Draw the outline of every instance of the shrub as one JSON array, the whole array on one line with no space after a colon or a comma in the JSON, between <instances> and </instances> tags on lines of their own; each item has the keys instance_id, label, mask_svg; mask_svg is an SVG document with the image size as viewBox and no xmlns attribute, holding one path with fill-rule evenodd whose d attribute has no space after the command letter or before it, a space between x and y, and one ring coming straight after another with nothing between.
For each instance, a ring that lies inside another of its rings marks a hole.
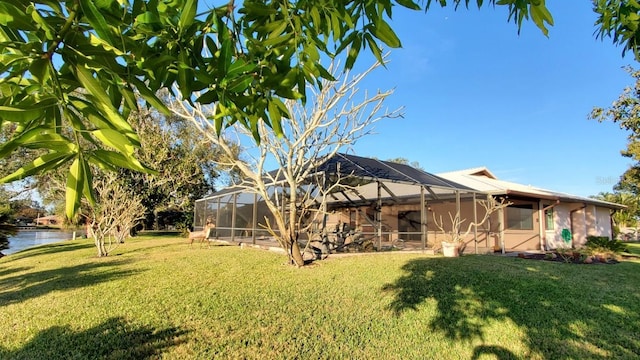
<instances>
[{"instance_id":1,"label":"shrub","mask_svg":"<svg viewBox=\"0 0 640 360\"><path fill-rule=\"evenodd\" d=\"M610 238L602 236L588 236L586 244L585 243L586 248L592 251L596 251L611 252L617 254L626 251L626 245L622 242L618 240L611 240Z\"/></svg>"},{"instance_id":2,"label":"shrub","mask_svg":"<svg viewBox=\"0 0 640 360\"><path fill-rule=\"evenodd\" d=\"M607 261L610 259L617 259L618 255L622 252L626 251L626 245L622 242L618 240L611 240L610 238L601 236L589 236L585 245L585 249L587 253L594 256L601 261Z\"/></svg>"}]
</instances>

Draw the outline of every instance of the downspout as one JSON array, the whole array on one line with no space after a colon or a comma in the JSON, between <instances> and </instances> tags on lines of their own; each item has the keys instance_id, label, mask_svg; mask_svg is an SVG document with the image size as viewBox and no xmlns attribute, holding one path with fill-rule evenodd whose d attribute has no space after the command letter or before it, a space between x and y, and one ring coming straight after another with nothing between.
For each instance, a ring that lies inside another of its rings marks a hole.
<instances>
[{"instance_id":1,"label":"downspout","mask_svg":"<svg viewBox=\"0 0 640 360\"><path fill-rule=\"evenodd\" d=\"M505 254L505 250L504 233L505 229L504 228L504 210L505 209L502 208L498 209L498 219L499 239L502 254Z\"/></svg>"},{"instance_id":2,"label":"downspout","mask_svg":"<svg viewBox=\"0 0 640 360\"><path fill-rule=\"evenodd\" d=\"M556 203L553 204L543 208L542 205L542 200L539 200L539 230L540 242L541 250L543 251L547 250L548 246L547 245L547 249L545 249L545 241L546 233L543 232L543 225L545 230L544 231L546 231L546 219L545 212L548 210L553 208L559 204L560 204L560 200L556 200Z\"/></svg>"},{"instance_id":3,"label":"downspout","mask_svg":"<svg viewBox=\"0 0 640 360\"><path fill-rule=\"evenodd\" d=\"M377 222L378 247L378 251L381 251L382 247L382 206L381 191L382 187L380 181L378 181L377 184L377 204L376 208Z\"/></svg>"},{"instance_id":4,"label":"downspout","mask_svg":"<svg viewBox=\"0 0 640 360\"><path fill-rule=\"evenodd\" d=\"M456 197L456 214L458 219L461 219L461 206L460 191L458 190L457 189L455 193ZM459 225L457 229L452 229L452 231L456 231L455 238L459 240L460 241L464 242L463 239L460 239L460 227Z\"/></svg>"},{"instance_id":5,"label":"downspout","mask_svg":"<svg viewBox=\"0 0 640 360\"><path fill-rule=\"evenodd\" d=\"M426 248L427 239L426 228L426 210L427 212L426 206L425 191L424 186L421 186L420 189L421 197L420 202L421 200L421 206L420 204L421 210L421 233L422 251L424 252Z\"/></svg>"},{"instance_id":6,"label":"downspout","mask_svg":"<svg viewBox=\"0 0 640 360\"><path fill-rule=\"evenodd\" d=\"M478 223L477 216L477 209L476 194L474 191L473 196L473 201L472 199L473 204L473 208L474 226L474 248L475 254L478 254L478 248L477 227L477 221Z\"/></svg>"},{"instance_id":7,"label":"downspout","mask_svg":"<svg viewBox=\"0 0 640 360\"><path fill-rule=\"evenodd\" d=\"M570 224L571 234L572 238L572 242L571 246L573 249L574 245L574 230L573 213L574 213L581 210L586 208L586 204L583 204L582 206L569 212ZM583 213L583 221L585 224L585 231L586 229L586 218Z\"/></svg>"}]
</instances>

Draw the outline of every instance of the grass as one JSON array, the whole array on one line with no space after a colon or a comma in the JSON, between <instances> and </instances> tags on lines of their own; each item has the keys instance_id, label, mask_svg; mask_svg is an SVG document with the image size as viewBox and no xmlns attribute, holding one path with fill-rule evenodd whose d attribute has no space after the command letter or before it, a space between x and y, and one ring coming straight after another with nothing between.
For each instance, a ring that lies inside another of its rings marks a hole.
<instances>
[{"instance_id":1,"label":"grass","mask_svg":"<svg viewBox=\"0 0 640 360\"><path fill-rule=\"evenodd\" d=\"M189 247L184 239L165 237L142 237L128 242L108 258L97 259L92 244L85 239L40 247L0 258L0 359L125 359L156 358L177 359L246 358L381 359L480 359L637 358L640 354L640 260L631 258L615 265L578 265L489 256L466 256L454 259L394 253L330 259L300 270L284 264L284 256L264 251L227 246L207 248ZM632 244L631 252L640 252L638 244Z\"/></svg>"}]
</instances>

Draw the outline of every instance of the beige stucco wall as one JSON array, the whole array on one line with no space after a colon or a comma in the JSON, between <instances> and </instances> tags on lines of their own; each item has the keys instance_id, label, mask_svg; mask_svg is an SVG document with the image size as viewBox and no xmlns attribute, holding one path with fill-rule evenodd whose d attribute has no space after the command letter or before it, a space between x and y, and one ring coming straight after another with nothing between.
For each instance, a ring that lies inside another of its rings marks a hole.
<instances>
[{"instance_id":1,"label":"beige stucco wall","mask_svg":"<svg viewBox=\"0 0 640 360\"><path fill-rule=\"evenodd\" d=\"M601 207L595 207L596 214L595 217L596 221L594 235L597 236L606 236L610 238L612 237L611 220L611 210L607 208Z\"/></svg>"},{"instance_id":2,"label":"beige stucco wall","mask_svg":"<svg viewBox=\"0 0 640 360\"><path fill-rule=\"evenodd\" d=\"M508 199L515 205L528 204L532 206L532 229L520 230L508 228L507 211L504 211L504 244L507 251L539 250L541 246L540 233L544 238L545 247L553 249L562 247L581 246L586 242L586 235L611 236L611 229L608 209L591 205L586 207L581 203L561 203L554 206L554 229L547 232L540 218L540 204L544 207L549 205L549 202L533 200L522 200ZM449 214L455 215L456 209L455 200L443 202L427 202L427 247L440 248L441 241L450 241L451 221ZM375 218L373 206L356 209L338 210L327 217L327 228L332 230L339 221L359 227L365 233L376 234L378 229L365 219L364 214L369 214L370 218ZM420 203L399 205L387 205L382 207L383 235L382 242L393 241L399 238L408 238L408 234L398 234L399 225L398 214L405 211L420 211ZM499 214L496 212L483 224L478 229L477 234L478 246L481 251L490 250L501 250ZM469 223L474 221L472 199L461 199L461 218L466 220L462 223L461 232L466 232ZM473 227L465 239L468 249L475 248ZM567 243L562 238L562 229L566 229L572 232L572 241ZM478 219L482 219L484 210L478 203L477 208ZM439 224L442 220L445 232L441 231L434 220L434 216Z\"/></svg>"}]
</instances>

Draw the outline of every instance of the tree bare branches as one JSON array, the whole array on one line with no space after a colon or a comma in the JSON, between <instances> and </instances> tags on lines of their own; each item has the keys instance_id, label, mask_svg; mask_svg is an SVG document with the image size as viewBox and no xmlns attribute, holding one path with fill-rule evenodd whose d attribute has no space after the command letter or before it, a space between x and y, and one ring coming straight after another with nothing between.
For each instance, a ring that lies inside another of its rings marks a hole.
<instances>
[{"instance_id":1,"label":"tree bare branches","mask_svg":"<svg viewBox=\"0 0 640 360\"><path fill-rule=\"evenodd\" d=\"M105 172L103 177L94 180L96 196L96 205L92 207L88 224L88 236L92 237L97 248L99 257L106 256L128 237L132 228L136 226L138 222L144 218L144 208L140 197L123 186L117 177L117 174L112 172Z\"/></svg>"},{"instance_id":2,"label":"tree bare branches","mask_svg":"<svg viewBox=\"0 0 640 360\"><path fill-rule=\"evenodd\" d=\"M218 134L212 115L216 113L214 107L206 107L185 101L173 103L172 111L182 117L193 121L204 135L221 149L224 154L218 161L221 166L237 169L244 178L235 184L246 192L258 194L269 210L273 222L266 220L263 225L288 253L291 261L298 266L304 265L298 243L299 235L309 229L309 225L320 218L327 200L326 195L340 185L339 178L330 181L316 170L327 158L345 150L359 139L371 133L375 123L383 119L400 117L402 109L388 110L384 107L384 100L392 94L392 90L361 94L359 86L363 79L381 64L376 63L362 73L351 77L348 72L343 73L342 80L331 81L324 80L320 89L310 88L308 106L292 100L285 102L290 118L282 121L282 133L270 131L261 120L252 131L243 126L236 126L225 129L224 134ZM243 150L241 158L232 156L240 144L249 144L254 146ZM260 143L255 145L255 131L260 134ZM335 72L341 67L333 65L329 69ZM273 167L274 171L268 172L266 167ZM280 195L274 196L274 187Z\"/></svg>"},{"instance_id":3,"label":"tree bare branches","mask_svg":"<svg viewBox=\"0 0 640 360\"><path fill-rule=\"evenodd\" d=\"M450 226L450 230L447 230L442 215L440 215L438 220L434 211L433 215L434 223L438 229L444 233L449 233L450 235L451 242L456 243L461 243L467 237L474 227L478 227L484 224L491 216L494 213L501 209L503 209L512 204L512 203L502 198L498 202L494 197L490 196L485 200L478 200L475 202L483 208L483 217L476 222L470 222L465 231L463 228L463 224L468 220L461 218L461 211L456 211L455 214L448 212Z\"/></svg>"}]
</instances>

